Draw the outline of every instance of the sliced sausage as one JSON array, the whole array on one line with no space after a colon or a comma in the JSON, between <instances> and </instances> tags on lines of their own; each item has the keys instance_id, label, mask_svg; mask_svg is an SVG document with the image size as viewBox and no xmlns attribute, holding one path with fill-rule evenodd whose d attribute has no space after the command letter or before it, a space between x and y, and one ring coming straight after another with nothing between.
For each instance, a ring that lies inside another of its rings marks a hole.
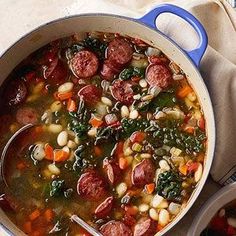
<instances>
[{"instance_id":1,"label":"sliced sausage","mask_svg":"<svg viewBox=\"0 0 236 236\"><path fill-rule=\"evenodd\" d=\"M103 199L107 192L105 183L103 179L98 173L93 170L89 170L82 174L77 184L77 191L80 196L87 200L96 201Z\"/></svg>"},{"instance_id":2,"label":"sliced sausage","mask_svg":"<svg viewBox=\"0 0 236 236\"><path fill-rule=\"evenodd\" d=\"M94 85L87 85L85 86L79 90L78 95L82 101L83 99L84 101L84 102L91 105L95 104L99 101L100 101L102 94L102 93L101 89L98 88Z\"/></svg>"},{"instance_id":3,"label":"sliced sausage","mask_svg":"<svg viewBox=\"0 0 236 236\"><path fill-rule=\"evenodd\" d=\"M17 105L24 102L27 96L27 89L26 85L24 81L20 79L15 79L17 80L12 80L8 83L4 93L4 98L7 104L11 106L13 105Z\"/></svg>"},{"instance_id":4,"label":"sliced sausage","mask_svg":"<svg viewBox=\"0 0 236 236\"><path fill-rule=\"evenodd\" d=\"M135 226L134 229L134 236L153 236L156 232L156 222L149 218L143 217L145 218L141 218Z\"/></svg>"},{"instance_id":5,"label":"sliced sausage","mask_svg":"<svg viewBox=\"0 0 236 236\"><path fill-rule=\"evenodd\" d=\"M101 218L103 218L109 215L111 211L113 204L114 199L112 196L107 198L96 208L95 213L96 217Z\"/></svg>"},{"instance_id":6,"label":"sliced sausage","mask_svg":"<svg viewBox=\"0 0 236 236\"><path fill-rule=\"evenodd\" d=\"M117 80L115 80L111 88L111 92L113 97L117 100L125 104L126 105L131 105L134 100L133 97L134 93L132 88L132 84L127 81Z\"/></svg>"},{"instance_id":7,"label":"sliced sausage","mask_svg":"<svg viewBox=\"0 0 236 236\"><path fill-rule=\"evenodd\" d=\"M132 59L133 49L129 42L122 38L116 38L110 42L108 47L107 54L109 60L112 61L117 64L124 65L130 61Z\"/></svg>"},{"instance_id":8,"label":"sliced sausage","mask_svg":"<svg viewBox=\"0 0 236 236\"><path fill-rule=\"evenodd\" d=\"M57 85L64 83L66 79L68 74L68 70L66 65L62 61L57 58L51 60L49 65L47 67L44 72L44 76L45 78L50 84Z\"/></svg>"},{"instance_id":9,"label":"sliced sausage","mask_svg":"<svg viewBox=\"0 0 236 236\"><path fill-rule=\"evenodd\" d=\"M129 227L124 224L124 223L120 221L116 221L112 220L105 224L100 228L100 232L104 235L102 236L132 236L132 232Z\"/></svg>"},{"instance_id":10,"label":"sliced sausage","mask_svg":"<svg viewBox=\"0 0 236 236\"><path fill-rule=\"evenodd\" d=\"M23 125L30 124L36 124L38 120L38 116L37 112L34 108L28 107L24 107L19 109L18 110L16 114L16 118L17 122L18 122Z\"/></svg>"},{"instance_id":11,"label":"sliced sausage","mask_svg":"<svg viewBox=\"0 0 236 236\"><path fill-rule=\"evenodd\" d=\"M154 64L156 65L152 65L147 68L146 77L147 81L150 85L151 86L158 86L161 88L166 88L170 85L171 81L171 73L169 69L163 64Z\"/></svg>"},{"instance_id":12,"label":"sliced sausage","mask_svg":"<svg viewBox=\"0 0 236 236\"><path fill-rule=\"evenodd\" d=\"M93 53L89 51L85 50L84 50L77 52L73 58L71 59L70 66L73 73L78 77L87 78L92 76L96 74L99 64L99 62L97 56Z\"/></svg>"},{"instance_id":13,"label":"sliced sausage","mask_svg":"<svg viewBox=\"0 0 236 236\"><path fill-rule=\"evenodd\" d=\"M136 220L135 217L134 217L131 215L126 213L123 218L122 220L125 224L126 225L130 227L134 226L136 224Z\"/></svg>"},{"instance_id":14,"label":"sliced sausage","mask_svg":"<svg viewBox=\"0 0 236 236\"><path fill-rule=\"evenodd\" d=\"M153 181L155 174L155 170L154 165L150 159L144 159L143 161L135 166L132 172L132 184L138 187L142 187L146 184L153 182Z\"/></svg>"},{"instance_id":15,"label":"sliced sausage","mask_svg":"<svg viewBox=\"0 0 236 236\"><path fill-rule=\"evenodd\" d=\"M115 184L120 180L121 174L121 170L118 164L113 161L114 160L109 160L105 159L103 165L105 171L108 179L111 184Z\"/></svg>"},{"instance_id":16,"label":"sliced sausage","mask_svg":"<svg viewBox=\"0 0 236 236\"><path fill-rule=\"evenodd\" d=\"M112 64L110 63L107 59L104 63L100 72L101 76L106 80L110 80L109 81L114 79L115 77L119 72L120 71L118 71L111 67L114 67L110 65Z\"/></svg>"}]
</instances>

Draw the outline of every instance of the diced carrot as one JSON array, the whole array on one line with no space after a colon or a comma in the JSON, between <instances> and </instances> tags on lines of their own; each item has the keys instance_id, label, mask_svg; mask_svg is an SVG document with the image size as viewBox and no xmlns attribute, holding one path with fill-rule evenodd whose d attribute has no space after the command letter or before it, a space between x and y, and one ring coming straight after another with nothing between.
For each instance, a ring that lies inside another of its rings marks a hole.
<instances>
[{"instance_id":1,"label":"diced carrot","mask_svg":"<svg viewBox=\"0 0 236 236\"><path fill-rule=\"evenodd\" d=\"M186 176L188 171L188 166L186 165L182 165L178 167L180 168L179 169L180 173Z\"/></svg>"},{"instance_id":2,"label":"diced carrot","mask_svg":"<svg viewBox=\"0 0 236 236\"><path fill-rule=\"evenodd\" d=\"M191 126L187 126L184 130L186 132L190 134L194 134L195 128Z\"/></svg>"},{"instance_id":3,"label":"diced carrot","mask_svg":"<svg viewBox=\"0 0 236 236\"><path fill-rule=\"evenodd\" d=\"M98 119L94 117L90 119L89 122L92 126L97 128L101 126L103 123L103 121Z\"/></svg>"},{"instance_id":4,"label":"diced carrot","mask_svg":"<svg viewBox=\"0 0 236 236\"><path fill-rule=\"evenodd\" d=\"M61 100L62 101L70 99L72 97L73 93L70 91L71 92L57 93L59 92L54 93L54 96L56 100Z\"/></svg>"},{"instance_id":5,"label":"diced carrot","mask_svg":"<svg viewBox=\"0 0 236 236\"><path fill-rule=\"evenodd\" d=\"M138 212L138 208L133 206L130 206L126 205L125 207L125 211L128 212L126 213L132 216L137 214Z\"/></svg>"},{"instance_id":6,"label":"diced carrot","mask_svg":"<svg viewBox=\"0 0 236 236\"><path fill-rule=\"evenodd\" d=\"M57 162L61 162L66 161L69 157L69 153L63 150L54 150L54 161Z\"/></svg>"},{"instance_id":7,"label":"diced carrot","mask_svg":"<svg viewBox=\"0 0 236 236\"><path fill-rule=\"evenodd\" d=\"M45 218L47 222L51 222L53 218L54 214L55 213L51 210L53 209L48 208L50 209L46 209L46 211L44 213Z\"/></svg>"},{"instance_id":8,"label":"diced carrot","mask_svg":"<svg viewBox=\"0 0 236 236\"><path fill-rule=\"evenodd\" d=\"M36 219L40 216L40 211L37 209L35 210L29 215L29 219L32 221Z\"/></svg>"},{"instance_id":9,"label":"diced carrot","mask_svg":"<svg viewBox=\"0 0 236 236\"><path fill-rule=\"evenodd\" d=\"M100 157L101 156L103 152L101 148L98 146L94 146L94 152L97 157Z\"/></svg>"},{"instance_id":10,"label":"diced carrot","mask_svg":"<svg viewBox=\"0 0 236 236\"><path fill-rule=\"evenodd\" d=\"M201 117L198 121L198 125L201 130L204 131L205 129L205 122L204 117Z\"/></svg>"},{"instance_id":11,"label":"diced carrot","mask_svg":"<svg viewBox=\"0 0 236 236\"><path fill-rule=\"evenodd\" d=\"M155 183L149 183L151 184L146 184L145 187L145 189L148 194L152 194L155 189Z\"/></svg>"},{"instance_id":12,"label":"diced carrot","mask_svg":"<svg viewBox=\"0 0 236 236\"><path fill-rule=\"evenodd\" d=\"M26 168L26 163L23 161L22 161L17 164L17 168L18 170L22 170Z\"/></svg>"},{"instance_id":13,"label":"diced carrot","mask_svg":"<svg viewBox=\"0 0 236 236\"><path fill-rule=\"evenodd\" d=\"M53 149L50 145L49 143L46 143L44 148L45 154L45 159L49 160L53 160L54 155L53 150Z\"/></svg>"},{"instance_id":14,"label":"diced carrot","mask_svg":"<svg viewBox=\"0 0 236 236\"><path fill-rule=\"evenodd\" d=\"M32 225L31 221L26 221L28 222L25 222L23 226L24 232L28 234L32 232Z\"/></svg>"},{"instance_id":15,"label":"diced carrot","mask_svg":"<svg viewBox=\"0 0 236 236\"><path fill-rule=\"evenodd\" d=\"M70 98L68 101L67 106L67 110L70 112L74 112L76 109L76 102L72 99Z\"/></svg>"},{"instance_id":16,"label":"diced carrot","mask_svg":"<svg viewBox=\"0 0 236 236\"><path fill-rule=\"evenodd\" d=\"M183 87L177 92L177 96L180 98L185 98L191 91L192 93L192 88L189 86L187 85Z\"/></svg>"},{"instance_id":17,"label":"diced carrot","mask_svg":"<svg viewBox=\"0 0 236 236\"><path fill-rule=\"evenodd\" d=\"M120 157L119 160L119 165L120 169L124 170L125 169L128 167L128 162L127 161L124 157Z\"/></svg>"},{"instance_id":18,"label":"diced carrot","mask_svg":"<svg viewBox=\"0 0 236 236\"><path fill-rule=\"evenodd\" d=\"M164 227L159 224L157 226L157 232L161 231Z\"/></svg>"},{"instance_id":19,"label":"diced carrot","mask_svg":"<svg viewBox=\"0 0 236 236\"><path fill-rule=\"evenodd\" d=\"M141 78L142 77L136 76L132 76L131 79L133 82L138 82Z\"/></svg>"},{"instance_id":20,"label":"diced carrot","mask_svg":"<svg viewBox=\"0 0 236 236\"><path fill-rule=\"evenodd\" d=\"M199 163L195 162L191 162L193 163L188 163L186 164L188 168L189 173L190 172L194 172L198 169Z\"/></svg>"},{"instance_id":21,"label":"diced carrot","mask_svg":"<svg viewBox=\"0 0 236 236\"><path fill-rule=\"evenodd\" d=\"M135 131L130 137L130 141L133 143L137 142L140 143L146 138L146 133L144 132L139 131Z\"/></svg>"}]
</instances>

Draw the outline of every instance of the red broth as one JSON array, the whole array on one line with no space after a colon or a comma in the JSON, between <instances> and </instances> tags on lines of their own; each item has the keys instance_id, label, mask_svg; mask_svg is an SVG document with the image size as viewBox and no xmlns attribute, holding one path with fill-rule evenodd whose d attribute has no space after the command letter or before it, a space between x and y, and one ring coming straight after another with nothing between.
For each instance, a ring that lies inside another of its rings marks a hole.
<instances>
[{"instance_id":1,"label":"red broth","mask_svg":"<svg viewBox=\"0 0 236 236\"><path fill-rule=\"evenodd\" d=\"M203 113L196 94L181 68L159 50L138 39L111 33L94 32L85 34L84 39L76 35L52 42L32 54L16 67L6 80L1 90L1 113L0 144L2 149L9 138L21 127L29 123L37 125L28 133L17 139L9 151L5 171L9 189L5 188L0 202L3 209L13 222L23 231L29 235L90 235L70 220L70 215L77 214L92 226L101 231L103 235L133 235L138 236L153 235L171 222L186 205L202 174L206 149L206 135Z\"/></svg>"}]
</instances>

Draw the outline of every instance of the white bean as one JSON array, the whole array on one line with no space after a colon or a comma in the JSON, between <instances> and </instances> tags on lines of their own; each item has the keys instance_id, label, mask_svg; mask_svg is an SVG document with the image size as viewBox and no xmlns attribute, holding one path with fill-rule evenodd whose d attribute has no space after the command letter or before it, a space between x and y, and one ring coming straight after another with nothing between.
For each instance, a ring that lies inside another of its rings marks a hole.
<instances>
[{"instance_id":1,"label":"white bean","mask_svg":"<svg viewBox=\"0 0 236 236\"><path fill-rule=\"evenodd\" d=\"M154 208L158 208L161 209L166 208L168 207L168 203L166 199L165 199L161 196L157 194L153 197L151 204Z\"/></svg>"},{"instance_id":2,"label":"white bean","mask_svg":"<svg viewBox=\"0 0 236 236\"><path fill-rule=\"evenodd\" d=\"M173 147L170 149L170 153L174 156L179 156L182 152L182 150L175 147Z\"/></svg>"},{"instance_id":3,"label":"white bean","mask_svg":"<svg viewBox=\"0 0 236 236\"><path fill-rule=\"evenodd\" d=\"M159 165L161 169L166 171L170 170L170 167L166 160L160 160L159 163Z\"/></svg>"},{"instance_id":4,"label":"white bean","mask_svg":"<svg viewBox=\"0 0 236 236\"><path fill-rule=\"evenodd\" d=\"M149 211L149 214L150 218L156 221L158 221L159 217L158 212L153 208L152 207Z\"/></svg>"},{"instance_id":5,"label":"white bean","mask_svg":"<svg viewBox=\"0 0 236 236\"><path fill-rule=\"evenodd\" d=\"M147 153L143 153L139 155L141 156L140 157L143 159L151 158L151 154Z\"/></svg>"},{"instance_id":6,"label":"white bean","mask_svg":"<svg viewBox=\"0 0 236 236\"><path fill-rule=\"evenodd\" d=\"M91 137L95 137L97 133L97 129L93 127L93 128L90 129L87 134Z\"/></svg>"},{"instance_id":7,"label":"white bean","mask_svg":"<svg viewBox=\"0 0 236 236\"><path fill-rule=\"evenodd\" d=\"M143 101L147 101L152 100L154 96L150 94L147 95L142 97L141 100Z\"/></svg>"},{"instance_id":8,"label":"white bean","mask_svg":"<svg viewBox=\"0 0 236 236\"><path fill-rule=\"evenodd\" d=\"M162 89L161 88L157 86L152 86L154 87L149 87L148 92L148 94L150 94L154 96L155 97L160 93Z\"/></svg>"},{"instance_id":9,"label":"white bean","mask_svg":"<svg viewBox=\"0 0 236 236\"><path fill-rule=\"evenodd\" d=\"M51 124L48 126L48 130L53 133L60 133L61 132L63 128L62 125L58 124Z\"/></svg>"},{"instance_id":10,"label":"white bean","mask_svg":"<svg viewBox=\"0 0 236 236\"><path fill-rule=\"evenodd\" d=\"M132 110L130 113L129 118L132 119L137 119L139 115L138 111L136 110Z\"/></svg>"},{"instance_id":11,"label":"white bean","mask_svg":"<svg viewBox=\"0 0 236 236\"><path fill-rule=\"evenodd\" d=\"M69 92L73 89L74 84L71 82L67 82L63 84L58 87L58 92L62 93Z\"/></svg>"},{"instance_id":12,"label":"white bean","mask_svg":"<svg viewBox=\"0 0 236 236\"><path fill-rule=\"evenodd\" d=\"M60 169L54 164L50 164L48 165L48 169L52 174L56 175L59 175L60 173Z\"/></svg>"},{"instance_id":13,"label":"white bean","mask_svg":"<svg viewBox=\"0 0 236 236\"><path fill-rule=\"evenodd\" d=\"M227 223L231 226L235 228L236 228L236 218L229 217L228 219L227 217Z\"/></svg>"},{"instance_id":14,"label":"white bean","mask_svg":"<svg viewBox=\"0 0 236 236\"><path fill-rule=\"evenodd\" d=\"M129 110L127 106L123 105L121 108L121 117L124 118L129 117Z\"/></svg>"},{"instance_id":15,"label":"white bean","mask_svg":"<svg viewBox=\"0 0 236 236\"><path fill-rule=\"evenodd\" d=\"M58 134L57 141L58 145L61 146L65 146L67 144L68 140L68 135L67 131L62 131Z\"/></svg>"},{"instance_id":16,"label":"white bean","mask_svg":"<svg viewBox=\"0 0 236 236\"><path fill-rule=\"evenodd\" d=\"M54 112L61 110L62 106L62 103L60 101L56 101L52 103L50 107L50 109L53 113Z\"/></svg>"},{"instance_id":17,"label":"white bean","mask_svg":"<svg viewBox=\"0 0 236 236\"><path fill-rule=\"evenodd\" d=\"M126 183L123 182L121 183L118 185L117 184L116 191L119 197L122 197L125 193L126 192L128 187L127 187Z\"/></svg>"},{"instance_id":18,"label":"white bean","mask_svg":"<svg viewBox=\"0 0 236 236\"><path fill-rule=\"evenodd\" d=\"M70 153L69 147L68 146L65 146L61 149L64 151L68 153Z\"/></svg>"},{"instance_id":19,"label":"white bean","mask_svg":"<svg viewBox=\"0 0 236 236\"><path fill-rule=\"evenodd\" d=\"M201 178L203 170L203 167L201 163L199 163L198 167L195 173L194 174L194 178L195 182L199 182L199 181Z\"/></svg>"},{"instance_id":20,"label":"white bean","mask_svg":"<svg viewBox=\"0 0 236 236\"><path fill-rule=\"evenodd\" d=\"M143 88L147 87L147 83L145 79L141 79L139 82L139 85Z\"/></svg>"},{"instance_id":21,"label":"white bean","mask_svg":"<svg viewBox=\"0 0 236 236\"><path fill-rule=\"evenodd\" d=\"M161 119L159 118L163 118L167 115L164 113L165 112L159 111L154 115L156 116L154 116L156 120Z\"/></svg>"},{"instance_id":22,"label":"white bean","mask_svg":"<svg viewBox=\"0 0 236 236\"><path fill-rule=\"evenodd\" d=\"M67 144L67 146L71 149L75 149L76 147L76 143L74 141L70 140L69 140Z\"/></svg>"},{"instance_id":23,"label":"white bean","mask_svg":"<svg viewBox=\"0 0 236 236\"><path fill-rule=\"evenodd\" d=\"M164 226L168 224L170 220L170 216L169 212L165 209L161 209L159 213L159 217L158 222L161 226Z\"/></svg>"},{"instance_id":24,"label":"white bean","mask_svg":"<svg viewBox=\"0 0 236 236\"><path fill-rule=\"evenodd\" d=\"M180 212L181 206L182 205L173 202L172 201L169 205L168 209L171 214L176 215Z\"/></svg>"},{"instance_id":25,"label":"white bean","mask_svg":"<svg viewBox=\"0 0 236 236\"><path fill-rule=\"evenodd\" d=\"M46 155L44 149L44 145L41 143L37 144L36 144L32 152L34 159L38 160L39 161L43 160Z\"/></svg>"},{"instance_id":26,"label":"white bean","mask_svg":"<svg viewBox=\"0 0 236 236\"><path fill-rule=\"evenodd\" d=\"M147 212L149 209L149 205L147 204L143 204L139 205L139 211L142 212Z\"/></svg>"},{"instance_id":27,"label":"white bean","mask_svg":"<svg viewBox=\"0 0 236 236\"><path fill-rule=\"evenodd\" d=\"M102 103L103 103L108 106L112 106L112 102L109 98L105 97L102 97L101 99Z\"/></svg>"},{"instance_id":28,"label":"white bean","mask_svg":"<svg viewBox=\"0 0 236 236\"><path fill-rule=\"evenodd\" d=\"M184 76L181 74L175 74L172 76L173 80L177 80L175 81L180 80L184 79Z\"/></svg>"}]
</instances>

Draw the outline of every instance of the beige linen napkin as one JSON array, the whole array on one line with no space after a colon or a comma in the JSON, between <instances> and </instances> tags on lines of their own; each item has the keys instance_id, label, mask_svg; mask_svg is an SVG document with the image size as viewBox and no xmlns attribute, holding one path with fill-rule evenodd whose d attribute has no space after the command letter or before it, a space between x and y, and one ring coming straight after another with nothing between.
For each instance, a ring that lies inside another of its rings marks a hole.
<instances>
[{"instance_id":1,"label":"beige linen napkin","mask_svg":"<svg viewBox=\"0 0 236 236\"><path fill-rule=\"evenodd\" d=\"M209 40L209 45L200 66L200 70L210 93L214 109L216 124L217 136L215 154L211 174L214 180L222 184L236 179L236 64L236 12L226 1L202 0L195 0L191 1L187 0L170 1L138 0L120 0L116 1L110 0L106 0L109 2L115 2L120 6L126 7L135 12L142 14L150 9L159 3L168 2L183 7L197 17L204 26L207 32ZM180 45L186 48L193 48L196 43L196 36L189 27L186 27L186 23L172 16L164 16L157 19L157 24L161 31L178 41ZM235 173L235 177L231 176Z\"/></svg>"}]
</instances>

